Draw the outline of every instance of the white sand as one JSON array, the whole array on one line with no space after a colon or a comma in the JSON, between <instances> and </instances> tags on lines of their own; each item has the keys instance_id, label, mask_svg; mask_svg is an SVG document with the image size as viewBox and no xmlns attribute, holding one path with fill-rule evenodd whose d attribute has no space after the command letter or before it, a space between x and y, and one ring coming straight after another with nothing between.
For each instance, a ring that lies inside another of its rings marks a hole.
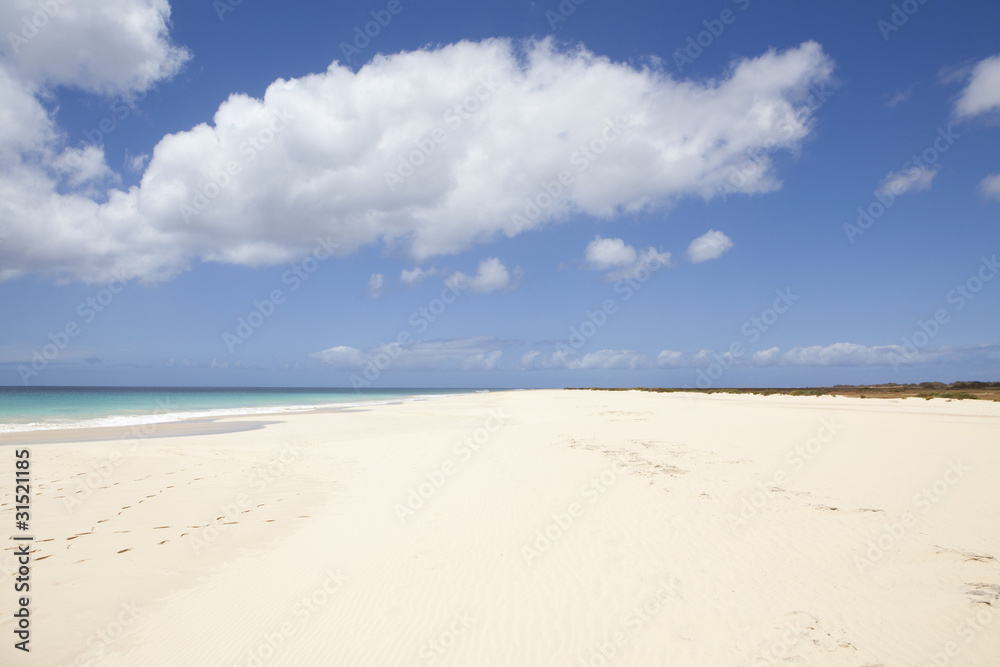
<instances>
[{"instance_id":1,"label":"white sand","mask_svg":"<svg viewBox=\"0 0 1000 667\"><path fill-rule=\"evenodd\" d=\"M533 390L439 398L360 411L282 416L283 422L255 431L122 442L31 445L34 478L31 654L13 650L12 546L0 554L0 665L226 666L393 665L850 665L855 666L998 665L1000 655L1000 403L976 402ZM410 515L399 518L410 493L429 478L443 483ZM0 523L13 527L13 491L6 482L0 491ZM13 470L12 449L3 445L5 467ZM479 437L479 451L455 443Z\"/></svg>"}]
</instances>

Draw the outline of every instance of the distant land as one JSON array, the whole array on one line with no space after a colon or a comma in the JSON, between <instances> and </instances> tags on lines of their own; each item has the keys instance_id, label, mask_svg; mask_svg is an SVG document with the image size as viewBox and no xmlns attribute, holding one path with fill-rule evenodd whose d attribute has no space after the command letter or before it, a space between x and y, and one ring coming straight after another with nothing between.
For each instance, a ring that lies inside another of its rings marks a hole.
<instances>
[{"instance_id":1,"label":"distant land","mask_svg":"<svg viewBox=\"0 0 1000 667\"><path fill-rule=\"evenodd\" d=\"M585 387L568 389L607 391L693 392L710 394L715 393L726 393L772 395L818 396L827 395L867 398L904 398L908 397L956 399L976 399L1000 401L1000 382L958 381L949 384L940 382L923 382L915 384L902 384L890 383L870 385L836 385L828 387L780 388L679 388L645 387L619 388Z\"/></svg>"}]
</instances>

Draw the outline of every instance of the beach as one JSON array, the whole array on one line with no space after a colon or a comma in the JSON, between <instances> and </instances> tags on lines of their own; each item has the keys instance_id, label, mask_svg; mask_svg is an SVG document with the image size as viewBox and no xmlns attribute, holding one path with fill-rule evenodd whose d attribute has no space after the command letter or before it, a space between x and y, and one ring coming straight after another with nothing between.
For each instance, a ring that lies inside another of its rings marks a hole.
<instances>
[{"instance_id":1,"label":"beach","mask_svg":"<svg viewBox=\"0 0 1000 667\"><path fill-rule=\"evenodd\" d=\"M11 539L0 556L0 664L168 666L451 665L907 666L1000 665L1000 403L982 401L543 390L467 394L290 414L219 419L201 424L152 424L140 434L107 431L97 442L81 431L0 435L5 479L14 480L15 450L30 450L31 499L30 593L15 593L17 543ZM14 649L20 595L30 596L30 654ZM1 534L16 534L13 483L0 487Z\"/></svg>"}]
</instances>

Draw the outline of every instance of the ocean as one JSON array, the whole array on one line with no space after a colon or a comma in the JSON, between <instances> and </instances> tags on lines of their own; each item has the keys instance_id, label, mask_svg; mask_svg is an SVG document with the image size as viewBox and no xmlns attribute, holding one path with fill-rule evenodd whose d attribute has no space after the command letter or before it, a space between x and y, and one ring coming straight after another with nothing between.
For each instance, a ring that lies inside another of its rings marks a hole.
<instances>
[{"instance_id":1,"label":"ocean","mask_svg":"<svg viewBox=\"0 0 1000 667\"><path fill-rule=\"evenodd\" d=\"M468 393L484 390L466 389L359 389L273 388L189 388L167 387L0 387L0 433L19 432L52 429L121 426L169 422L195 418L233 416L304 411L319 408L379 404L404 400L418 400L425 397Z\"/></svg>"}]
</instances>

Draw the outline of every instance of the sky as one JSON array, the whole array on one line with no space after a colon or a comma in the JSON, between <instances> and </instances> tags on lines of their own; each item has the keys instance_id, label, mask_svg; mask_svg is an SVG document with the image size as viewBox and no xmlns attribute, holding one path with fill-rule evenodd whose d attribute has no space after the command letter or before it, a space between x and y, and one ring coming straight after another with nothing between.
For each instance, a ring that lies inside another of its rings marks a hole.
<instances>
[{"instance_id":1,"label":"sky","mask_svg":"<svg viewBox=\"0 0 1000 667\"><path fill-rule=\"evenodd\" d=\"M78 385L524 388L582 386L756 387L1000 379L1000 33L1000 4L985 1L673 2L376 0L356 3L127 0L5 0L0 15L0 386Z\"/></svg>"}]
</instances>

